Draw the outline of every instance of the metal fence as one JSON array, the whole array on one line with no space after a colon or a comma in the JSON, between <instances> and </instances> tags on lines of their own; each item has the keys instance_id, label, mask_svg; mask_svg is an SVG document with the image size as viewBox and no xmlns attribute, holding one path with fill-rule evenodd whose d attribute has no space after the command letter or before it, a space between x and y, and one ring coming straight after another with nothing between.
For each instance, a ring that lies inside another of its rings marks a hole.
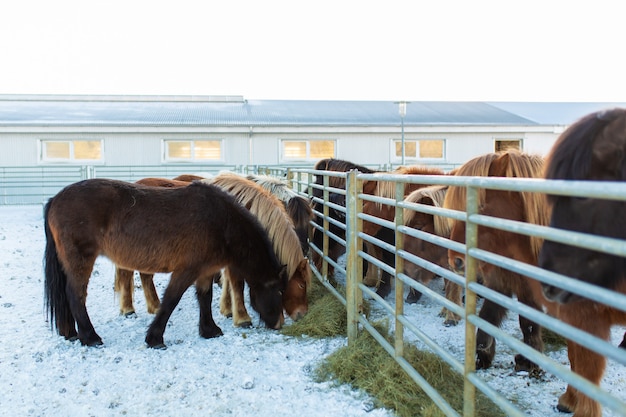
<instances>
[{"instance_id":1,"label":"metal fence","mask_svg":"<svg viewBox=\"0 0 626 417\"><path fill-rule=\"evenodd\" d=\"M479 317L477 311L477 297L488 299L622 365L626 365L626 351L490 289L476 282L478 260L490 263L513 272L581 294L626 312L626 296L482 250L477 247L477 230L480 225L584 247L626 257L626 241L587 235L491 217L478 214L478 190L483 189L510 190L610 199L626 201L626 184L613 182L553 181L534 179L511 179L487 177L423 176L401 176L389 174L362 174L355 171L347 173L295 169L287 174L296 188L308 190L310 196L315 187L323 192L323 197L316 200L324 204L324 211L314 213L324 220L324 227L317 226L327 239L332 239L346 246L345 268L327 256L326 247L310 247L325 259L320 271L313 267L317 278L346 305L348 317L348 342L352 343L361 330L369 332L399 364L410 378L422 388L446 416L461 415L402 357L406 331L421 341L465 378L463 416L476 416L475 403L477 390L485 394L509 416L522 416L526 414L486 382L475 369L476 329L481 329L540 366L544 370L561 379L613 411L615 415L626 416L626 402L574 373L566 366L537 351ZM464 318L465 333L464 360L460 360L435 342L404 315L403 290L411 286ZM404 202L404 185L408 182L465 187L467 191L467 210L463 212ZM466 221L466 245L403 226L402 209L408 209ZM467 263L464 277L409 253L403 249L402 235L411 235L465 254ZM403 273L401 266L405 259L463 286L465 293L465 308L460 308ZM391 273L395 280L395 297L388 301L378 296L374 289L363 284L362 259L364 259ZM363 296L389 314L395 327L393 344L389 342L361 312ZM369 200L396 207L396 218L392 221L375 220L362 212L363 202ZM395 198L373 197L362 192L363 183L368 180L397 182ZM362 232L363 220L376 222L393 230L397 237L393 247ZM364 240L394 253L396 261L395 268L376 259L363 250ZM326 273L329 263L346 277L345 297L330 282ZM346 215L346 224L340 224L328 214L329 207L335 210L343 210ZM330 176L345 178L346 189L328 187ZM331 192L345 195L345 208L331 202L329 196ZM331 222L346 231L345 240L327 231ZM324 186L318 186L310 179L322 175Z\"/></svg>"},{"instance_id":2,"label":"metal fence","mask_svg":"<svg viewBox=\"0 0 626 417\"><path fill-rule=\"evenodd\" d=\"M188 164L182 165L128 166L74 166L70 165L58 166L1 167L0 168L0 205L18 205L39 204L43 203L56 194L67 185L82 180L92 178L107 178L133 182L146 177L157 177L172 178L179 175L185 174L214 175L223 171L246 173L265 174L284 177L287 168L278 166L236 165L226 165L212 166Z\"/></svg>"}]
</instances>

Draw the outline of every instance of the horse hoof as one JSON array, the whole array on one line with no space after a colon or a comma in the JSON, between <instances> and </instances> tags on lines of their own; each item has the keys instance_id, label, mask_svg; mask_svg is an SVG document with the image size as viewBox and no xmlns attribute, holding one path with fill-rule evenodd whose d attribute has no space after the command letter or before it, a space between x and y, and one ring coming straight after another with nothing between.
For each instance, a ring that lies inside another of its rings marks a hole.
<instances>
[{"instance_id":1,"label":"horse hoof","mask_svg":"<svg viewBox=\"0 0 626 417\"><path fill-rule=\"evenodd\" d=\"M81 343L85 346L92 347L96 347L104 345L101 339L96 339L98 340L90 341L84 341L86 342L81 341Z\"/></svg>"},{"instance_id":2,"label":"horse hoof","mask_svg":"<svg viewBox=\"0 0 626 417\"><path fill-rule=\"evenodd\" d=\"M422 294L418 292L414 291L412 291L407 295L406 302L409 304L414 304L418 302L421 298Z\"/></svg>"},{"instance_id":3,"label":"horse hoof","mask_svg":"<svg viewBox=\"0 0 626 417\"><path fill-rule=\"evenodd\" d=\"M517 372L524 371L528 372L532 376L538 376L541 374L541 370L538 365L533 362L529 360L521 354L517 354L515 357L515 371Z\"/></svg>"},{"instance_id":4,"label":"horse hoof","mask_svg":"<svg viewBox=\"0 0 626 417\"><path fill-rule=\"evenodd\" d=\"M216 327L216 328L208 330L201 330L200 333L201 337L205 338L206 339L214 338L218 337L223 336L223 333L219 327Z\"/></svg>"},{"instance_id":5,"label":"horse hoof","mask_svg":"<svg viewBox=\"0 0 626 417\"><path fill-rule=\"evenodd\" d=\"M152 345L148 345L149 348L157 350L166 350L167 348L167 346L163 343L159 343L161 344Z\"/></svg>"},{"instance_id":6,"label":"horse hoof","mask_svg":"<svg viewBox=\"0 0 626 417\"><path fill-rule=\"evenodd\" d=\"M444 321L444 326L446 327L450 327L458 325L459 321L454 319L448 319Z\"/></svg>"},{"instance_id":7,"label":"horse hoof","mask_svg":"<svg viewBox=\"0 0 626 417\"><path fill-rule=\"evenodd\" d=\"M137 318L137 315L135 311L129 311L131 312L122 313L125 318Z\"/></svg>"},{"instance_id":8,"label":"horse hoof","mask_svg":"<svg viewBox=\"0 0 626 417\"><path fill-rule=\"evenodd\" d=\"M244 322L236 323L235 325L236 327L247 328L251 328L252 326L252 322L250 321L242 321Z\"/></svg>"}]
</instances>

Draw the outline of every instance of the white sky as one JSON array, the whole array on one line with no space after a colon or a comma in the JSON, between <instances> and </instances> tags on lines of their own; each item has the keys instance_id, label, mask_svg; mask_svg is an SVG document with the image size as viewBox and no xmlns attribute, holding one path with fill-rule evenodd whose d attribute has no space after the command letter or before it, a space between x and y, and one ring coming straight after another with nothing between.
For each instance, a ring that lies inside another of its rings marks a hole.
<instances>
[{"instance_id":1,"label":"white sky","mask_svg":"<svg viewBox=\"0 0 626 417\"><path fill-rule=\"evenodd\" d=\"M174 1L146 0L73 1L69 0L18 0L0 4L0 94L154 94L241 95L249 99L404 100L603 101L626 101L626 51L623 12L620 1L598 0L457 1L281 0L178 0Z\"/></svg>"}]
</instances>

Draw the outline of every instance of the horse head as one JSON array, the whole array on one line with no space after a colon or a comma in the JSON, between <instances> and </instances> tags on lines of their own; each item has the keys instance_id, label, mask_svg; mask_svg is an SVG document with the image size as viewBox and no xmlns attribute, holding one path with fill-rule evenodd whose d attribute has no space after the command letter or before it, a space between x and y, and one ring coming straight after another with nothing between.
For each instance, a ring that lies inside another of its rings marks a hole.
<instances>
[{"instance_id":1,"label":"horse head","mask_svg":"<svg viewBox=\"0 0 626 417\"><path fill-rule=\"evenodd\" d=\"M626 181L626 109L616 109L590 114L569 127L556 142L549 155L546 175L546 179L562 179L604 181ZM620 239L626 239L626 203L622 201L550 195L551 211L550 227ZM601 252L551 241L546 241L541 250L539 263L542 268L607 288L615 288L618 279L625 277L626 259ZM549 300L564 303L575 301L583 297L547 284L542 284L544 296Z\"/></svg>"}]
</instances>

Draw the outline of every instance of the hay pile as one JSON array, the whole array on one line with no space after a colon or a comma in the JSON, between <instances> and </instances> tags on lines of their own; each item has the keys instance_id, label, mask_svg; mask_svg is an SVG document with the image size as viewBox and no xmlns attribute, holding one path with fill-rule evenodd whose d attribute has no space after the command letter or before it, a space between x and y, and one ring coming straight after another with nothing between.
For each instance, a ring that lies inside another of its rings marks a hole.
<instances>
[{"instance_id":1,"label":"hay pile","mask_svg":"<svg viewBox=\"0 0 626 417\"><path fill-rule=\"evenodd\" d=\"M325 359L316 370L316 378L320 381L334 380L342 384L346 383L367 392L375 398L378 406L394 410L399 417L412 416L439 417L444 415L424 392L412 381L395 361L375 340L369 333L362 331L354 343L338 350ZM283 328L282 333L293 336L332 337L346 335L347 320L345 307L314 278L309 298L309 312L303 319ZM404 358L462 415L463 405L463 376L455 372L444 362L434 354L419 350L414 346L407 344L404 351ZM476 414L484 417L501 416L505 415L496 406L477 392ZM382 334L388 334L387 327L377 323L376 328Z\"/></svg>"}]
</instances>

